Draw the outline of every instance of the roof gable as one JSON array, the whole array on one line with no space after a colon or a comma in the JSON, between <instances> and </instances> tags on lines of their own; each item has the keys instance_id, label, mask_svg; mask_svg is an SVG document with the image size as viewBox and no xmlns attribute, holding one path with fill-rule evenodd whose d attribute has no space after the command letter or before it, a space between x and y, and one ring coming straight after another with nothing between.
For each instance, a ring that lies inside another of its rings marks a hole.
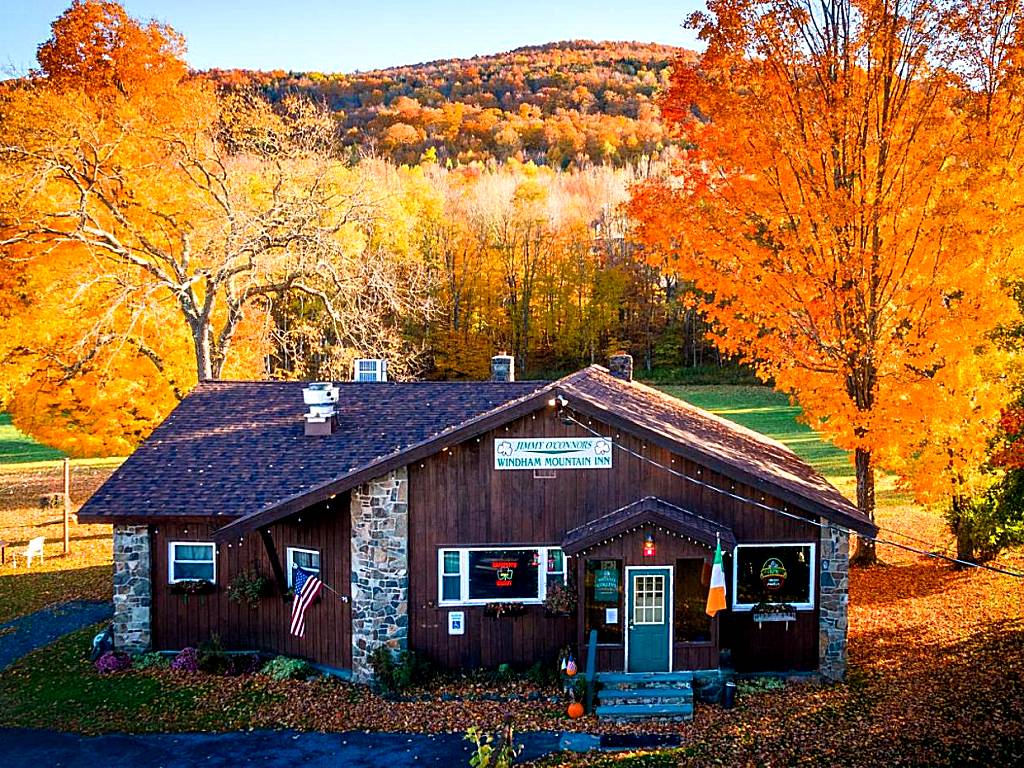
<instances>
[{"instance_id":1,"label":"roof gable","mask_svg":"<svg viewBox=\"0 0 1024 768\"><path fill-rule=\"evenodd\" d=\"M736 544L735 536L730 528L693 512L653 496L648 496L569 531L563 540L561 547L567 555L574 556L605 542L612 537L645 524L660 526L675 534L685 536L713 550L719 541L726 550L732 550Z\"/></svg>"}]
</instances>

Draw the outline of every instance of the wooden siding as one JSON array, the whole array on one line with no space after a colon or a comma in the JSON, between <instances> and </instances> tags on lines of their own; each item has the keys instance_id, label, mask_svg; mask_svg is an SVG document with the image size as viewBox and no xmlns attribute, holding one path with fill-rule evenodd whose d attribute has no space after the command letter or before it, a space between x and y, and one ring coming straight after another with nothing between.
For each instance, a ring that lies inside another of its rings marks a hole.
<instances>
[{"instance_id":1,"label":"wooden siding","mask_svg":"<svg viewBox=\"0 0 1024 768\"><path fill-rule=\"evenodd\" d=\"M217 634L225 648L264 650L303 658L331 667L348 669L351 665L351 614L349 605L327 590L322 590L318 602L308 609L306 636L300 639L289 634L291 599L284 599L274 584L271 596L263 598L255 609L228 600L227 587L238 573L254 568L273 581L272 571L265 547L257 533L248 533L240 543L238 538L217 545L217 591L209 595L191 595L187 598L172 593L168 584L168 544L172 541L211 541L218 523L162 523L151 526L153 578L153 640L155 649L174 650L201 644ZM350 582L350 532L348 498L347 493L328 509L322 507L305 511L290 520L269 526L282 568L286 568L286 549L292 547L320 550L323 581L343 594L348 594Z\"/></svg>"},{"instance_id":2,"label":"wooden siding","mask_svg":"<svg viewBox=\"0 0 1024 768\"><path fill-rule=\"evenodd\" d=\"M542 606L530 606L522 617L486 618L481 607L438 608L437 549L446 546L505 545L558 545L568 530L651 494L729 526L739 542L818 542L818 528L736 500L684 480L617 449L612 470L559 470L553 479L535 479L531 470L493 471L494 439L504 437L590 437L580 426L562 424L553 408L544 408L409 466L410 535L410 647L449 667L493 666L501 663L526 664L555 657L562 647L583 641L574 620L545 618ZM779 625L758 630L748 615L723 616L719 623L719 647L731 649L736 668L813 669L817 664L817 610L800 613L800 619L788 631ZM590 426L630 450L713 485L781 507L783 502L722 476L657 446L593 419ZM709 648L677 655L679 668L717 667L717 651ZM465 635L448 636L446 615L450 609L466 612ZM622 669L621 650L603 649L599 660L605 668ZM649 563L673 564L675 556L672 544Z\"/></svg>"}]
</instances>

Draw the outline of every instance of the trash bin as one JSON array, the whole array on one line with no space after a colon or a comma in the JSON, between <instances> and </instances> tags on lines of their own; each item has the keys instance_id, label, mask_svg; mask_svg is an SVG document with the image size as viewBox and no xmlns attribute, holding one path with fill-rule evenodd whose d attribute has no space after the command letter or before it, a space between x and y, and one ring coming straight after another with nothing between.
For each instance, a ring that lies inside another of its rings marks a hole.
<instances>
[{"instance_id":1,"label":"trash bin","mask_svg":"<svg viewBox=\"0 0 1024 768\"><path fill-rule=\"evenodd\" d=\"M736 683L731 681L725 683L723 691L722 704L723 708L727 710L733 708L735 702L736 688Z\"/></svg>"}]
</instances>

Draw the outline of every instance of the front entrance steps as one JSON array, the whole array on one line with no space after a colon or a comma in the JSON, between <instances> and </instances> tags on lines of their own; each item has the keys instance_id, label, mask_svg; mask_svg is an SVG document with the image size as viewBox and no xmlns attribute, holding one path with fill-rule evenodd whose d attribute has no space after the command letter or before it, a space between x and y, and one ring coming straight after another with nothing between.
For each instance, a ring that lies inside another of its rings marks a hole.
<instances>
[{"instance_id":1,"label":"front entrance steps","mask_svg":"<svg viewBox=\"0 0 1024 768\"><path fill-rule=\"evenodd\" d=\"M636 720L652 718L663 718L677 720L690 720L693 716L694 701L693 690L693 673L689 671L660 673L598 673L595 678L598 684L596 714L600 717L618 720Z\"/></svg>"}]
</instances>

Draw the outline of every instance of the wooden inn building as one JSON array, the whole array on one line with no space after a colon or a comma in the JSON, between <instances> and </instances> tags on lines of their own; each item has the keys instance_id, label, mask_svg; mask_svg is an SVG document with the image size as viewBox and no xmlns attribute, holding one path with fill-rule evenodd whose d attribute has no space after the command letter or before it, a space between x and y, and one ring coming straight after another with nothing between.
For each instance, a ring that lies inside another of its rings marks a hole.
<instances>
[{"instance_id":1,"label":"wooden inn building","mask_svg":"<svg viewBox=\"0 0 1024 768\"><path fill-rule=\"evenodd\" d=\"M562 648L571 647L581 661L595 629L597 670L628 673L715 669L724 664L738 671L806 671L840 679L846 664L848 532L875 535L876 529L848 500L786 446L632 380L632 360L624 355L551 382L513 380L511 357L495 357L491 382L389 382L376 360L357 366L357 381L310 388L301 382L201 382L82 508L80 520L114 524L114 632L118 648L174 650L197 645L216 633L225 647L287 653L365 681L372 677L369 655L379 646L417 651L444 668L466 668L554 661ZM297 567L318 573L326 588L307 614L305 637L289 635L290 586ZM712 618L705 614L711 559L719 541L725 554L728 608ZM242 573L263 573L270 585L256 608L229 599L228 586ZM579 608L567 615L546 610L545 597L558 584L575 591ZM181 594L181 585L206 585L205 594Z\"/></svg>"}]
</instances>

